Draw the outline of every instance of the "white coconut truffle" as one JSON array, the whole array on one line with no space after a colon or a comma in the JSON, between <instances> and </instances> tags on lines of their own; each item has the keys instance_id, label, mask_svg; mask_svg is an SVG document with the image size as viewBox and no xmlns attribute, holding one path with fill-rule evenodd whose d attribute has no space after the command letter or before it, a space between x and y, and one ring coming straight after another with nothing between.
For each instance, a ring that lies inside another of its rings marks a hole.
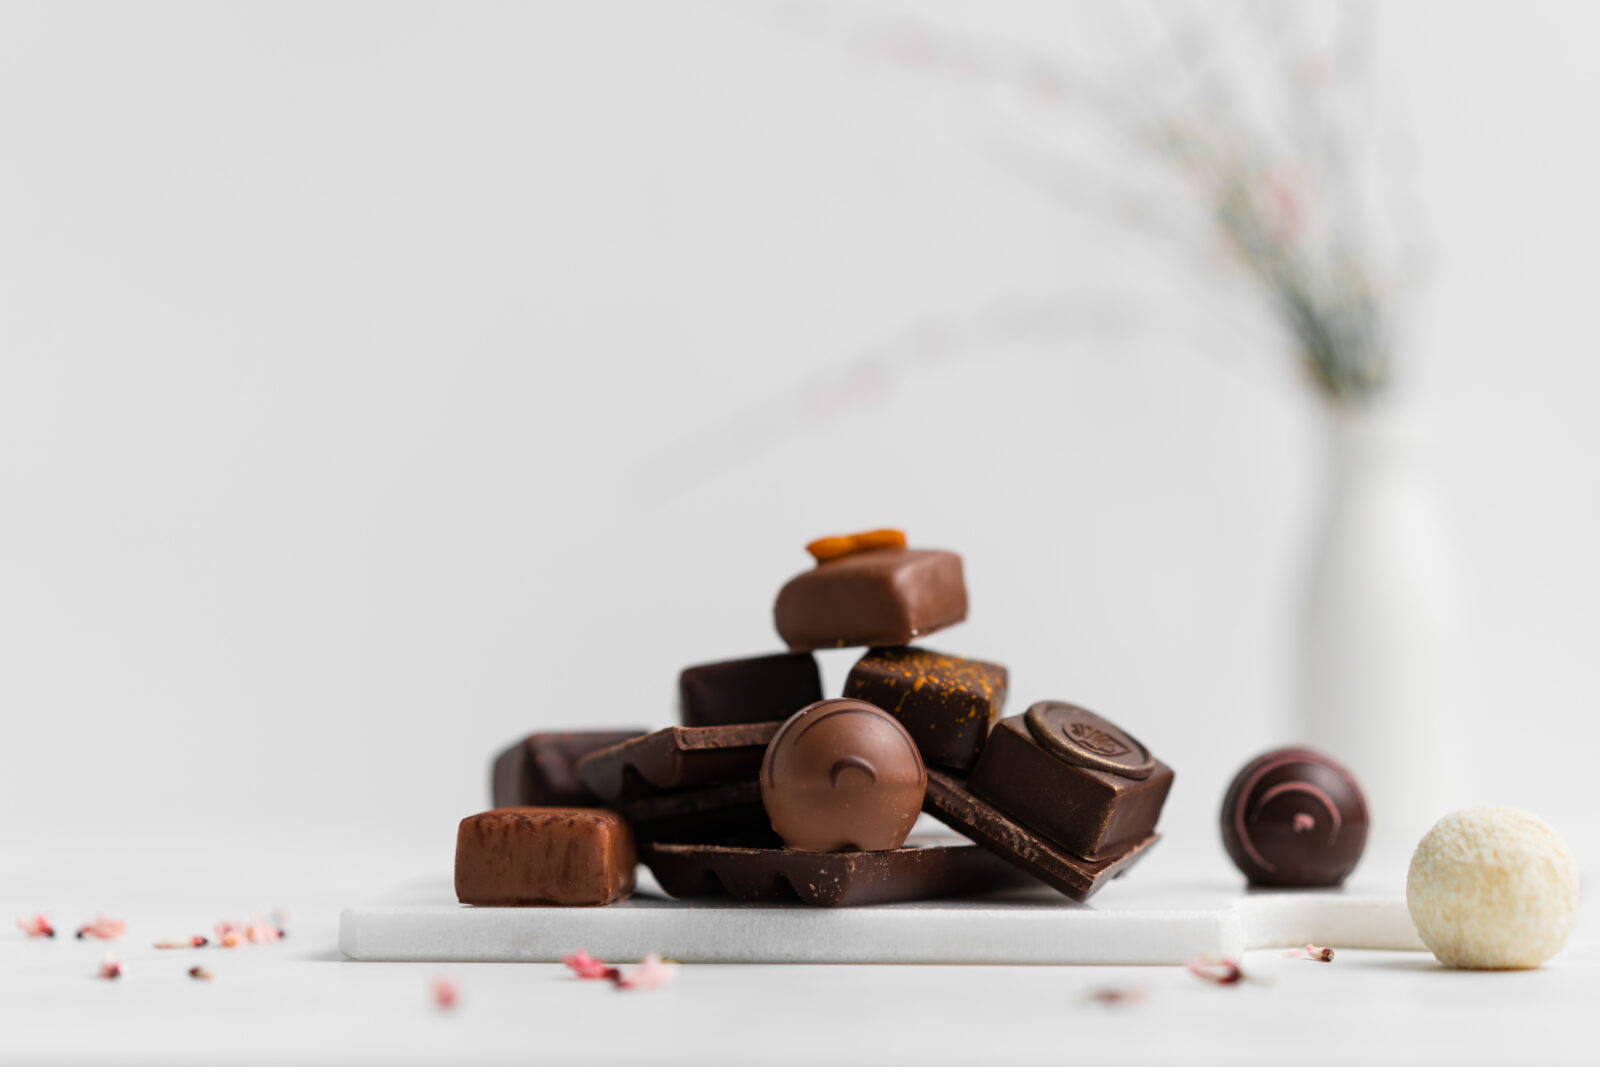
<instances>
[{"instance_id":1,"label":"white coconut truffle","mask_svg":"<svg viewBox=\"0 0 1600 1067\"><path fill-rule=\"evenodd\" d=\"M1562 839L1546 823L1527 813L1510 808L1480 807L1454 812L1439 820L1420 842L1412 858L1407 881L1407 904L1418 935L1440 962L1453 967L1476 969L1517 969L1537 967L1563 948L1573 924L1579 888L1577 865Z\"/></svg>"}]
</instances>

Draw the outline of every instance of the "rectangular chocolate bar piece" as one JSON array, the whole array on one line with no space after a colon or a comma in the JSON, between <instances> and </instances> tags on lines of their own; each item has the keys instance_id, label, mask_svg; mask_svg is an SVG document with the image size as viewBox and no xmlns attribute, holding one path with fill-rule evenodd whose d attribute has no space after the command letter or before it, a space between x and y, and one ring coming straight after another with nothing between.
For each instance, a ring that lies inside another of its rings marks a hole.
<instances>
[{"instance_id":1,"label":"rectangular chocolate bar piece","mask_svg":"<svg viewBox=\"0 0 1600 1067\"><path fill-rule=\"evenodd\" d=\"M843 696L864 700L889 712L906 727L927 763L965 771L973 765L1007 694L1008 672L1004 666L956 657L920 648L903 646L870 649L848 674Z\"/></svg>"},{"instance_id":2,"label":"rectangular chocolate bar piece","mask_svg":"<svg viewBox=\"0 0 1600 1067\"><path fill-rule=\"evenodd\" d=\"M780 592L773 610L777 631L793 651L836 647L906 645L918 637L966 619L967 597L960 555L948 551L882 547L826 560L790 580Z\"/></svg>"},{"instance_id":3,"label":"rectangular chocolate bar piece","mask_svg":"<svg viewBox=\"0 0 1600 1067\"><path fill-rule=\"evenodd\" d=\"M1142 745L1106 720L1074 705L1048 702L1032 706L1026 715L1002 719L993 729L967 783L972 792L1065 850L1092 860L1152 833L1173 780L1172 770L1149 755Z\"/></svg>"},{"instance_id":4,"label":"rectangular chocolate bar piece","mask_svg":"<svg viewBox=\"0 0 1600 1067\"><path fill-rule=\"evenodd\" d=\"M596 806L599 801L577 778L575 768L578 760L589 753L644 735L643 729L622 731L594 731L533 734L506 749L497 756L491 768L492 805L497 808L521 806Z\"/></svg>"},{"instance_id":5,"label":"rectangular chocolate bar piece","mask_svg":"<svg viewBox=\"0 0 1600 1067\"><path fill-rule=\"evenodd\" d=\"M682 844L714 844L782 848L782 842L773 831L761 797L759 781L750 780L703 788L665 792L620 804L619 809L632 828L636 842L672 842Z\"/></svg>"},{"instance_id":6,"label":"rectangular chocolate bar piece","mask_svg":"<svg viewBox=\"0 0 1600 1067\"><path fill-rule=\"evenodd\" d=\"M498 906L561 905L603 905L627 898L634 889L636 856L631 830L619 814L602 810L567 807L518 807L493 810L463 819L459 827L455 866L455 889L462 904Z\"/></svg>"},{"instance_id":7,"label":"rectangular chocolate bar piece","mask_svg":"<svg viewBox=\"0 0 1600 1067\"><path fill-rule=\"evenodd\" d=\"M809 653L786 653L692 666L680 674L680 721L688 727L781 721L807 705L823 699L821 678L815 658Z\"/></svg>"},{"instance_id":8,"label":"rectangular chocolate bar piece","mask_svg":"<svg viewBox=\"0 0 1600 1067\"><path fill-rule=\"evenodd\" d=\"M801 903L824 908L973 895L1013 887L1030 881L1024 873L975 844L923 845L909 842L905 847L883 851L816 853L776 848L741 848L712 845L648 844L641 846L641 858L670 896L687 899L730 896L748 903Z\"/></svg>"},{"instance_id":9,"label":"rectangular chocolate bar piece","mask_svg":"<svg viewBox=\"0 0 1600 1067\"><path fill-rule=\"evenodd\" d=\"M577 763L577 776L588 789L608 803L626 801L668 790L756 780L766 748L781 724L769 723L698 727L673 726L590 754Z\"/></svg>"},{"instance_id":10,"label":"rectangular chocolate bar piece","mask_svg":"<svg viewBox=\"0 0 1600 1067\"><path fill-rule=\"evenodd\" d=\"M959 777L930 767L923 809L972 840L1075 901L1085 902L1108 881L1121 875L1160 839L1153 833L1094 860L1086 860L1061 849L1036 832L1014 820L972 792Z\"/></svg>"}]
</instances>

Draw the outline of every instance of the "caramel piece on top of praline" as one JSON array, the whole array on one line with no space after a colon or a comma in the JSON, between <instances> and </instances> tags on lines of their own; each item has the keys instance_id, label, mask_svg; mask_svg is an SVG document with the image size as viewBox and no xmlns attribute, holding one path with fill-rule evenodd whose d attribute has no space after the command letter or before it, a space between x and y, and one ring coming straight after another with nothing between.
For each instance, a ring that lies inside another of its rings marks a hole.
<instances>
[{"instance_id":1,"label":"caramel piece on top of praline","mask_svg":"<svg viewBox=\"0 0 1600 1067\"><path fill-rule=\"evenodd\" d=\"M877 548L904 548L908 542L902 529L884 528L847 535L824 537L808 543L805 549L820 563L854 553Z\"/></svg>"}]
</instances>

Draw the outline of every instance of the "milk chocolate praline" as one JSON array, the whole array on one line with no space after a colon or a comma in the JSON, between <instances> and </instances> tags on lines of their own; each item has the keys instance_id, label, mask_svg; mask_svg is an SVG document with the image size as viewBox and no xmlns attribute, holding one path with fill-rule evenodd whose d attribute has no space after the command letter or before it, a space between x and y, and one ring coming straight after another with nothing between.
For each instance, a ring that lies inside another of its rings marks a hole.
<instances>
[{"instance_id":1,"label":"milk chocolate praline","mask_svg":"<svg viewBox=\"0 0 1600 1067\"><path fill-rule=\"evenodd\" d=\"M887 850L901 847L910 831L923 800L927 779L923 759L903 726L882 709L860 700L837 699L818 701L797 712L783 724L767 748L760 774L761 796L773 828L790 849L811 852Z\"/></svg>"},{"instance_id":2,"label":"milk chocolate praline","mask_svg":"<svg viewBox=\"0 0 1600 1067\"><path fill-rule=\"evenodd\" d=\"M1234 779L1223 802L1220 820L1224 846L1235 864L1255 887L1328 888L1340 885L1360 860L1367 836L1368 815L1361 789L1347 769L1324 754L1308 748L1285 748L1266 752L1246 765Z\"/></svg>"}]
</instances>

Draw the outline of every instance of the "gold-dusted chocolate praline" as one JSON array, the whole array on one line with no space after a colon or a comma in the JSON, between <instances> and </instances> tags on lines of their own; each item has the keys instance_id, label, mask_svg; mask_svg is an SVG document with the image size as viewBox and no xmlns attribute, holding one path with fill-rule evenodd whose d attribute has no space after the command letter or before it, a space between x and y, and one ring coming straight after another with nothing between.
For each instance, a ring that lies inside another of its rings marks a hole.
<instances>
[{"instance_id":1,"label":"gold-dusted chocolate praline","mask_svg":"<svg viewBox=\"0 0 1600 1067\"><path fill-rule=\"evenodd\" d=\"M1155 760L1147 748L1125 731L1087 709L1059 701L1045 701L1034 704L1025 712L1025 720L1032 736L1038 744L1065 762L1137 780L1148 778L1155 768Z\"/></svg>"}]
</instances>

